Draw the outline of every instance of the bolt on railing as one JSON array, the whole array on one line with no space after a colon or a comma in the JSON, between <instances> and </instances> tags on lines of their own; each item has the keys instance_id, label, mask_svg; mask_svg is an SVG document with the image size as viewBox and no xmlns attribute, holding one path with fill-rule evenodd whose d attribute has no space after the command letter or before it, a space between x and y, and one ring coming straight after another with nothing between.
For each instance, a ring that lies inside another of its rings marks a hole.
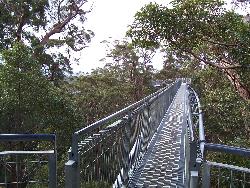
<instances>
[{"instance_id":1,"label":"bolt on railing","mask_svg":"<svg viewBox=\"0 0 250 188\"><path fill-rule=\"evenodd\" d=\"M0 187L24 187L28 186L43 187L55 188L57 186L56 159L56 138L54 134L0 134L1 149L4 151L0 151ZM23 143L28 143L29 147L34 148L34 144L42 142L50 142L52 149L48 150L23 150L23 148L27 148L27 144L25 147ZM4 148L5 145L13 150L6 151ZM44 176L45 180L40 178Z\"/></svg>"},{"instance_id":2,"label":"bolt on railing","mask_svg":"<svg viewBox=\"0 0 250 188\"><path fill-rule=\"evenodd\" d=\"M66 184L67 188L72 187L76 188L90 186L110 187L111 186L118 187L127 186L130 178L146 151L148 144L161 122L165 113L173 100L175 95L181 84L180 78L179 80L167 87L162 89L147 97L113 114L90 125L74 133L72 140L72 146L69 152L69 161L65 164Z\"/></svg>"}]
</instances>

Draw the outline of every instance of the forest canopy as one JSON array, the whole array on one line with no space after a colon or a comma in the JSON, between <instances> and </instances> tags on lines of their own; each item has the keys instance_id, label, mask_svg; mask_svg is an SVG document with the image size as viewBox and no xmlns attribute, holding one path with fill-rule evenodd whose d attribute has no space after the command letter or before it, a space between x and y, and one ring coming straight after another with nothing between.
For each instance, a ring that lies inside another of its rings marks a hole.
<instances>
[{"instance_id":1,"label":"forest canopy","mask_svg":"<svg viewBox=\"0 0 250 188\"><path fill-rule=\"evenodd\" d=\"M64 74L72 72L71 63L76 61L73 54L85 48L87 43L89 43L94 35L92 31L85 28L84 24L86 20L86 16L91 10L89 7L87 0L72 1L64 0L56 1L58 0L22 0L18 1L14 0L0 0L0 51L6 49L10 49L18 42L24 43L26 46L31 48L33 57L39 64L44 74L52 81L56 83L66 75Z\"/></svg>"},{"instance_id":2,"label":"forest canopy","mask_svg":"<svg viewBox=\"0 0 250 188\"><path fill-rule=\"evenodd\" d=\"M167 6L153 3L144 6L137 12L124 40L114 41L104 60L107 64L102 68L98 68L89 74L72 74L72 64L78 61L75 57L76 53L84 49L94 36L94 32L85 27L85 22L91 9L87 0L18 0L0 0L0 133L56 133L58 140L59 182L62 186L63 178L64 164L71 141L71 134L75 131L88 125L140 99L156 90L152 83L156 81L174 80L183 77L192 79L192 85L200 95L204 114L206 139L210 142L232 145L249 148L250 143L250 15L241 15L234 10L225 8L226 1L218 0L175 0ZM163 67L160 71L155 70L152 64L152 59L158 49L164 54ZM238 6L248 6L248 1L232 1ZM33 147L46 147L38 145L32 145ZM22 147L31 148L30 144ZM229 161L232 159L226 158L222 160ZM18 147L14 143L13 148Z\"/></svg>"},{"instance_id":3,"label":"forest canopy","mask_svg":"<svg viewBox=\"0 0 250 188\"><path fill-rule=\"evenodd\" d=\"M250 93L249 89L250 85L249 79L250 61L250 50L249 46L250 38L250 24L244 20L243 16L238 14L232 10L226 10L224 6L225 2L220 0L200 1L187 0L185 1L173 1L171 8L153 3L145 6L135 16L135 20L128 32L128 36L131 36L135 44L146 48L151 47L161 47L173 55L178 59L182 59L186 62L192 60L198 66L204 65L209 66L217 70L230 81L236 92L245 100L250 100Z\"/></svg>"}]
</instances>

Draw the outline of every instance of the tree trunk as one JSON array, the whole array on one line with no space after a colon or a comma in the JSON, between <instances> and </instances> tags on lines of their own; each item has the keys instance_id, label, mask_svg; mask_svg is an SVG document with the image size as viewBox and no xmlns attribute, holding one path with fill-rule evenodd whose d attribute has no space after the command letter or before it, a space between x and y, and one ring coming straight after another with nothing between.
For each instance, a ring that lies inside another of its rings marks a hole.
<instances>
[{"instance_id":1,"label":"tree trunk","mask_svg":"<svg viewBox=\"0 0 250 188\"><path fill-rule=\"evenodd\" d=\"M223 72L233 86L236 91L239 95L240 97L246 101L250 101L250 91L247 86L243 83L242 82L240 78L240 75L237 73L236 68L242 68L241 65L237 64L233 65L228 64L226 60L221 61L219 65L215 64L212 62L207 61L201 58L192 52L188 52L193 55L193 57L202 62L219 70Z\"/></svg>"},{"instance_id":2,"label":"tree trunk","mask_svg":"<svg viewBox=\"0 0 250 188\"><path fill-rule=\"evenodd\" d=\"M241 97L245 100L248 101L250 100L250 90L241 82L240 77L237 72L233 69L224 69L223 72L228 79L231 83L236 91L240 96Z\"/></svg>"}]
</instances>

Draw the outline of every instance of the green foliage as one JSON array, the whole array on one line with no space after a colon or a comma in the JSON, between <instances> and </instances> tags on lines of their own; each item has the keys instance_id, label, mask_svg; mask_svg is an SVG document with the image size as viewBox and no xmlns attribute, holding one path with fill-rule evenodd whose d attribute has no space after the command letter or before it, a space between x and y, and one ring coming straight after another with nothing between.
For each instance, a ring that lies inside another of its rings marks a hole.
<instances>
[{"instance_id":1,"label":"green foliage","mask_svg":"<svg viewBox=\"0 0 250 188\"><path fill-rule=\"evenodd\" d=\"M81 7L86 1L68 1L13 1L2 0L0 4L0 51L1 55L0 74L0 131L6 133L56 133L58 140L58 156L59 176L63 174L64 163L67 157L66 152L71 141L71 135L74 131L108 115L140 99L154 90L151 86L152 79L170 79L180 77L193 77L195 89L199 92L204 106L207 141L250 148L250 127L249 123L250 115L250 107L248 102L239 97L235 92L236 87L226 75L233 74L248 89L250 85L249 69L250 55L250 25L242 21L242 16L232 11L225 11L223 7L223 1L215 0L200 0L174 1L171 8L151 3L143 8L136 15L136 20L127 34L133 38L133 43L126 41L116 41L106 58L107 63L104 68L95 70L89 75L82 75L75 77L69 77L63 81L66 71L70 71L70 49L67 54L60 52L53 49L67 46L74 51L81 50L90 40L94 33L85 30L82 26L86 18L86 12ZM155 75L151 62L155 49L161 47L166 53L166 59L163 70ZM108 186L105 182L93 182L84 186L89 187ZM227 71L219 66L236 66L241 67ZM71 22L75 17L82 24L76 25ZM39 144L31 147L46 148L46 144ZM230 156L223 158L228 161L237 159ZM245 161L239 160L240 164L249 165ZM63 178L59 178L59 185L63 183ZM41 38L37 33L45 34ZM212 66L201 66L201 63ZM219 158L216 154L212 158ZM43 168L44 173L48 168Z\"/></svg>"},{"instance_id":2,"label":"green foliage","mask_svg":"<svg viewBox=\"0 0 250 188\"><path fill-rule=\"evenodd\" d=\"M173 1L171 8L166 7L156 4L151 3L142 8L135 16L135 20L127 34L133 39L134 43L144 48L153 47L157 48L163 46L167 53L171 52L176 58L186 60L182 62L192 61L197 62L197 66L202 63L213 67L220 71L224 72L224 76L228 78L238 94L246 100L250 99L249 65L250 59L249 42L250 44L250 24L245 22L242 16L230 10L225 10L223 1L217 0L200 0L198 1L189 0L185 1Z\"/></svg>"},{"instance_id":3,"label":"green foliage","mask_svg":"<svg viewBox=\"0 0 250 188\"><path fill-rule=\"evenodd\" d=\"M22 44L16 43L12 49L3 51L2 55L4 60L1 66L0 72L1 106L1 128L4 132L19 133L24 132L28 133L43 132L53 132L58 129L61 125L71 121L67 120L67 118L73 118L70 112L70 108L60 90L54 87L52 83L48 81L41 71L38 63L33 59L31 50Z\"/></svg>"},{"instance_id":4,"label":"green foliage","mask_svg":"<svg viewBox=\"0 0 250 188\"><path fill-rule=\"evenodd\" d=\"M135 101L134 94L135 86L129 82L128 78L124 77L117 77L117 74L113 74L114 72L118 73L120 70L115 70L110 67L105 67L107 68L95 70L91 75L83 75L74 78L66 88L71 95L77 112L83 119L85 126L91 123L119 110ZM145 85L144 87L144 93L140 98L146 95L149 91Z\"/></svg>"},{"instance_id":5,"label":"green foliage","mask_svg":"<svg viewBox=\"0 0 250 188\"><path fill-rule=\"evenodd\" d=\"M135 46L127 41L116 41L113 47L108 54L106 59L107 63L105 69L116 76L120 80L122 80L127 83L130 83L133 88L134 97L135 101L139 100L146 93L153 75L153 66L151 65L152 61L152 57L156 54L154 49L145 49Z\"/></svg>"},{"instance_id":6,"label":"green foliage","mask_svg":"<svg viewBox=\"0 0 250 188\"><path fill-rule=\"evenodd\" d=\"M207 142L216 143L226 144L227 145L245 148L250 148L250 141L249 137L250 133L250 125L249 121L250 117L250 107L249 103L241 99L234 91L230 83L225 79L221 73L215 70L211 69L206 69L201 71L195 75L193 80L193 84L200 95L201 99L201 104L203 105L204 115L204 120L206 138ZM229 155L220 153L214 153L210 152L207 158L208 160L235 165L241 166L245 167L250 168L249 160L246 160L245 158L233 155Z\"/></svg>"},{"instance_id":7,"label":"green foliage","mask_svg":"<svg viewBox=\"0 0 250 188\"><path fill-rule=\"evenodd\" d=\"M88 188L98 188L100 187L105 188L109 188L113 186L106 182L89 182L91 183L86 183L83 185L81 185L81 187Z\"/></svg>"},{"instance_id":8,"label":"green foliage","mask_svg":"<svg viewBox=\"0 0 250 188\"><path fill-rule=\"evenodd\" d=\"M83 10L83 5L88 2L85 0L76 1L72 0L71 1L65 0L61 1L53 0L18 0L20 1L12 0L2 0L0 4L0 51L7 49L12 48L15 42L22 42L32 48L33 59L34 57L40 65L48 79L54 81L58 86L60 80L65 77L65 73L72 73L71 64L72 60L75 61L77 60L71 56L75 51L79 51L86 47L86 45L94 35L93 31L87 30L83 27L83 25L86 19L86 15L89 11Z\"/></svg>"},{"instance_id":9,"label":"green foliage","mask_svg":"<svg viewBox=\"0 0 250 188\"><path fill-rule=\"evenodd\" d=\"M5 49L11 47L17 36L17 30L22 28L25 24L29 25L38 31L39 31L40 28L45 27L47 23L46 14L46 9L47 11L49 7L49 3L47 0L33 1L20 0L20 1L11 0L7 1L3 0L0 4L0 10L1 8L0 17L0 26L1 30L0 39L0 49ZM25 37L30 37L29 32L25 32Z\"/></svg>"},{"instance_id":10,"label":"green foliage","mask_svg":"<svg viewBox=\"0 0 250 188\"><path fill-rule=\"evenodd\" d=\"M56 133L57 139L58 162L59 166L58 174L61 176L63 171L64 165L61 161L65 161L66 157L65 154L71 141L71 133L75 131L81 122L81 118L76 114L69 96L64 91L57 87L45 77L39 65L32 55L31 50L21 43L16 43L13 48L2 52L2 57L3 61L0 67L0 133ZM48 149L48 144L28 143L17 145L13 143L12 147L20 150Z\"/></svg>"},{"instance_id":11,"label":"green foliage","mask_svg":"<svg viewBox=\"0 0 250 188\"><path fill-rule=\"evenodd\" d=\"M2 53L4 61L1 67L0 77L1 89L1 106L2 116L1 121L2 127L6 131L27 132L37 128L36 126L39 126L36 121L32 122L27 122L30 120L39 118L34 110L34 109L42 110L43 102L46 102L48 97L47 93L49 88L47 84L48 84L44 78L36 61L32 60L32 58L30 54L30 50L23 45L17 43L12 50L6 50ZM24 130L22 126L24 123L25 125Z\"/></svg>"},{"instance_id":12,"label":"green foliage","mask_svg":"<svg viewBox=\"0 0 250 188\"><path fill-rule=\"evenodd\" d=\"M245 148L246 146L250 147L249 142L250 127L249 123L250 113L250 107L248 103L244 101L234 92L232 87L228 81L222 76L220 72L211 69L207 69L197 73L194 82L195 86L200 93L202 100L202 102L205 112L204 111L205 117L206 133L208 137L209 142L229 144L230 145L243 146L241 140L245 140Z\"/></svg>"}]
</instances>

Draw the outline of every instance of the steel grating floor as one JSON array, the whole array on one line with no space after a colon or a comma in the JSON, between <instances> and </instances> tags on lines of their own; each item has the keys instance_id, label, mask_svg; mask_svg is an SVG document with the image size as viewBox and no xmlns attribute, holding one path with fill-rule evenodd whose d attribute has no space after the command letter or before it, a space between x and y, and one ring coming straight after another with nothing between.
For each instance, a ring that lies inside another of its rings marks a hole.
<instances>
[{"instance_id":1,"label":"steel grating floor","mask_svg":"<svg viewBox=\"0 0 250 188\"><path fill-rule=\"evenodd\" d=\"M138 167L134 172L128 187L136 187L140 188L153 187L172 187L184 187L185 183L184 172L185 167L184 160L184 126L187 122L184 122L185 112L185 105L184 101L185 99L186 85L182 84L171 106L165 115L157 131L153 137L149 146L148 150L142 159Z\"/></svg>"}]
</instances>

